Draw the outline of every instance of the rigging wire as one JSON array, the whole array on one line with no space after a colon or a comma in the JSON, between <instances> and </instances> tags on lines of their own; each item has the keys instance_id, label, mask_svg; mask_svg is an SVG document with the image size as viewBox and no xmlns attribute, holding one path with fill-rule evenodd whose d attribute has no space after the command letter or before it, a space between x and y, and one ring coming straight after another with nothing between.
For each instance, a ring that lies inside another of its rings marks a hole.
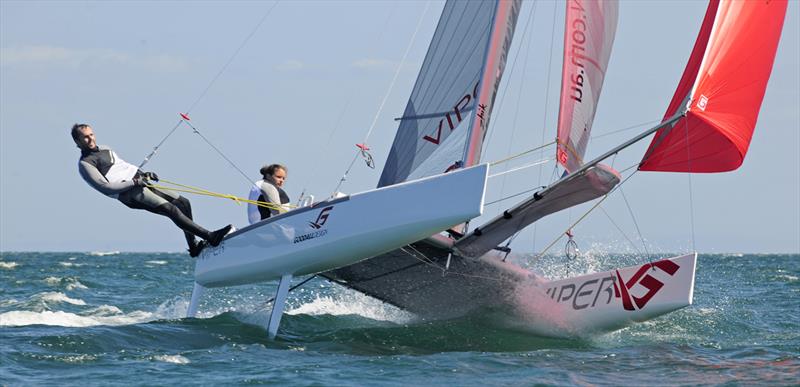
<instances>
[{"instance_id":1,"label":"rigging wire","mask_svg":"<svg viewBox=\"0 0 800 387\"><path fill-rule=\"evenodd\" d=\"M143 160L138 167L143 168L158 151L158 150L166 141L184 122L188 122L188 115L205 96L211 88L237 56L242 49L255 34L280 1L276 0L263 16L257 24L235 51L232 55L197 98L181 116L182 118L153 149ZM195 132L199 134L197 130L193 128ZM249 177L247 182L250 183Z\"/></svg>"},{"instance_id":2,"label":"rigging wire","mask_svg":"<svg viewBox=\"0 0 800 387\"><path fill-rule=\"evenodd\" d=\"M525 54L522 66L522 73L519 88L519 93L517 97L516 105L511 127L512 127L512 132L509 141L506 154L510 153L511 149L514 144L514 138L516 133L518 116L526 77L528 60L530 51L530 46L532 39L526 35L522 36L527 40L525 50ZM500 193L502 197L505 191L506 178L504 177L502 181ZM527 32L527 27L532 16L535 10L535 2L533 9L529 15L529 19L526 23L526 28L524 32Z\"/></svg>"},{"instance_id":3,"label":"rigging wire","mask_svg":"<svg viewBox=\"0 0 800 387\"><path fill-rule=\"evenodd\" d=\"M407 46L404 54L396 69L395 73L387 91L385 94L381 103L366 134L362 144L366 145L369 138L381 114L387 100L406 61L408 55L415 41L425 16L430 6L430 2L426 2L426 5L418 21L417 25ZM361 153L359 149L354 157L333 192L334 195L339 190L346 179L355 162Z\"/></svg>"},{"instance_id":4,"label":"rigging wire","mask_svg":"<svg viewBox=\"0 0 800 387\"><path fill-rule=\"evenodd\" d=\"M638 247L628 236L621 228L613 219L603 206L600 206L600 210L604 213L611 223L623 236L630 244L637 253L637 254L641 254L642 253L640 249Z\"/></svg>"},{"instance_id":5,"label":"rigging wire","mask_svg":"<svg viewBox=\"0 0 800 387\"><path fill-rule=\"evenodd\" d=\"M218 148L205 137L196 127L186 120L184 120L188 126L192 128L194 133L201 137L201 138L236 170L243 176L248 185L252 185L253 181L229 158Z\"/></svg>"},{"instance_id":6,"label":"rigging wire","mask_svg":"<svg viewBox=\"0 0 800 387\"><path fill-rule=\"evenodd\" d=\"M539 160L525 165L494 174L487 177L492 178L505 175L514 172L525 169L544 164L555 159L549 158ZM501 193L502 195L502 190Z\"/></svg>"},{"instance_id":7,"label":"rigging wire","mask_svg":"<svg viewBox=\"0 0 800 387\"><path fill-rule=\"evenodd\" d=\"M551 40L550 44L548 66L545 105L542 128L546 128L547 126L547 118L549 107L549 100L552 72L553 50L555 38L556 20L556 12L558 3L554 3L553 8L553 15L552 19L553 21L551 29ZM538 229L538 224L534 222L534 226L532 231L533 247L533 251L536 251L536 236ZM537 180L538 184L541 184L543 168L539 168L539 171ZM541 143L545 143L545 130L543 129L542 134ZM554 173L557 171L558 163L556 163ZM540 158L544 155L542 150L540 153Z\"/></svg>"},{"instance_id":8,"label":"rigging wire","mask_svg":"<svg viewBox=\"0 0 800 387\"><path fill-rule=\"evenodd\" d=\"M638 233L639 239L642 243L647 257L651 259L645 240L642 234L635 216L631 206L626 196L622 187L619 188L619 189L627 208L633 222ZM615 154L611 165L613 167L619 154ZM630 242L630 239L623 233L623 234ZM603 209L604 213L606 211ZM609 215L606 213L607 217ZM637 171L632 172L636 173Z\"/></svg>"},{"instance_id":9,"label":"rigging wire","mask_svg":"<svg viewBox=\"0 0 800 387\"><path fill-rule=\"evenodd\" d=\"M508 157L497 161L491 162L489 166L495 166L512 160L523 156L533 152L547 147L555 144L557 142L553 141L552 142L530 149Z\"/></svg>"},{"instance_id":10,"label":"rigging wire","mask_svg":"<svg viewBox=\"0 0 800 387\"><path fill-rule=\"evenodd\" d=\"M325 152L321 152L322 149L327 149L341 125L343 119L355 95L359 90L355 88L351 88L349 95L343 107L340 112L338 117L324 144L320 145L316 154L325 154ZM375 52L379 44L382 40L387 28L380 29L380 31L371 48L368 52ZM382 25L387 27L394 14L395 8L392 8ZM310 181L318 181L319 169L315 169L314 178ZM306 188L304 187L301 193L302 198L305 194ZM358 156L356 156L351 164L354 163Z\"/></svg>"},{"instance_id":11,"label":"rigging wire","mask_svg":"<svg viewBox=\"0 0 800 387\"><path fill-rule=\"evenodd\" d=\"M621 186L620 188L620 192L630 215L637 231L639 238L643 245L643 247L647 257L650 257L650 254L647 245L637 221L631 206ZM632 172L635 174L637 171Z\"/></svg>"},{"instance_id":12,"label":"rigging wire","mask_svg":"<svg viewBox=\"0 0 800 387\"><path fill-rule=\"evenodd\" d=\"M534 261L540 259L551 248L565 235L567 231L571 230L578 224L584 220L588 215L602 204L616 189L620 187L632 177L636 173L632 173L621 182L611 191L605 195L578 219L569 226L564 233L559 234L559 236L554 240L534 258Z\"/></svg>"},{"instance_id":13,"label":"rigging wire","mask_svg":"<svg viewBox=\"0 0 800 387\"><path fill-rule=\"evenodd\" d=\"M638 128L644 126L649 127L656 123L661 122L661 120L653 120L644 122L626 127L624 128L601 134L590 137L590 140L593 140L605 137L622 132Z\"/></svg>"},{"instance_id":14,"label":"rigging wire","mask_svg":"<svg viewBox=\"0 0 800 387\"><path fill-rule=\"evenodd\" d=\"M688 179L689 202L690 212L689 210L690 218L691 239L692 247L692 251L697 252L696 247L695 228L693 196L692 177L690 146L689 137L689 131L688 120L684 120L687 155L687 168L689 172L687 173Z\"/></svg>"},{"instance_id":15,"label":"rigging wire","mask_svg":"<svg viewBox=\"0 0 800 387\"><path fill-rule=\"evenodd\" d=\"M406 245L413 251L409 252L404 246L399 249L424 264L428 266L432 267L443 272L443 274L451 274L461 276L467 278L473 278L489 280L499 282L503 282L502 278L498 278L476 275L463 273L451 270L435 263L435 262L417 249L411 245ZM421 258L415 254L418 254L423 257Z\"/></svg>"}]
</instances>

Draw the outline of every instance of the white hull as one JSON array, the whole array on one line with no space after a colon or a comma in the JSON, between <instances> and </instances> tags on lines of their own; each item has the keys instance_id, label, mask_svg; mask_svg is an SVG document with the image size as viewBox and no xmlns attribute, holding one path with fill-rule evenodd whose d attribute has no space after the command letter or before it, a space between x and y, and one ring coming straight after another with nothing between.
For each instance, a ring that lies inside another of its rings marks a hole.
<instances>
[{"instance_id":1,"label":"white hull","mask_svg":"<svg viewBox=\"0 0 800 387\"><path fill-rule=\"evenodd\" d=\"M238 285L279 279L285 275L303 275L317 273L352 264L398 248L436 233L480 215L482 210L488 165L479 166L361 193L299 209L252 225L229 235L217 248L206 248L196 262L195 281L204 287L216 287Z\"/></svg>"},{"instance_id":2,"label":"white hull","mask_svg":"<svg viewBox=\"0 0 800 387\"><path fill-rule=\"evenodd\" d=\"M611 331L634 323L648 320L692 304L696 262L696 253L650 263L566 279L536 284L519 284L511 301L515 312L522 321L523 329L547 336L579 336L590 333Z\"/></svg>"}]
</instances>

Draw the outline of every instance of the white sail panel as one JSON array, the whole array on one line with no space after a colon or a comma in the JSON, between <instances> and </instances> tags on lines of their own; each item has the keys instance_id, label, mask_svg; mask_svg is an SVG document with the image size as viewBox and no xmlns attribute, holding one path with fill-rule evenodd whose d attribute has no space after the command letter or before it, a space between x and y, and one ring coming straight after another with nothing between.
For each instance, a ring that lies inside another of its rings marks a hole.
<instances>
[{"instance_id":1,"label":"white sail panel","mask_svg":"<svg viewBox=\"0 0 800 387\"><path fill-rule=\"evenodd\" d=\"M561 92L557 139L557 160L568 172L572 172L582 165L589 139L592 125L601 91L616 32L618 15L618 4L616 0L568 0L567 5L565 27Z\"/></svg>"}]
</instances>

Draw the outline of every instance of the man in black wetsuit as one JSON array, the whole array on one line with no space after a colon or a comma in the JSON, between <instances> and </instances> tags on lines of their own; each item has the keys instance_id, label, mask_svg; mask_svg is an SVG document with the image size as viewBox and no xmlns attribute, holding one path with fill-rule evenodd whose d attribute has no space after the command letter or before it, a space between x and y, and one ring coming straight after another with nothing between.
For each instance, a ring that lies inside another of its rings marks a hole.
<instances>
[{"instance_id":1,"label":"man in black wetsuit","mask_svg":"<svg viewBox=\"0 0 800 387\"><path fill-rule=\"evenodd\" d=\"M206 242L216 247L233 226L229 225L218 230L211 232L193 222L190 202L186 198L167 191L163 191L148 186L149 180L158 181L157 175L152 172L145 172L119 158L110 148L97 145L92 127L85 124L75 124L71 131L72 138L81 151L79 166L80 175L93 188L105 195L117 199L130 208L146 210L169 218L184 231L190 254L193 258L199 255ZM195 236L206 240L198 242Z\"/></svg>"},{"instance_id":2,"label":"man in black wetsuit","mask_svg":"<svg viewBox=\"0 0 800 387\"><path fill-rule=\"evenodd\" d=\"M283 206L290 202L289 196L282 188L287 176L287 168L280 164L272 164L263 166L260 171L263 179L254 183L249 195L249 200L254 200L271 203L277 205L283 209L282 211L277 208L268 208L252 204L248 204L248 218L251 224L278 214L287 210L289 206Z\"/></svg>"}]
</instances>

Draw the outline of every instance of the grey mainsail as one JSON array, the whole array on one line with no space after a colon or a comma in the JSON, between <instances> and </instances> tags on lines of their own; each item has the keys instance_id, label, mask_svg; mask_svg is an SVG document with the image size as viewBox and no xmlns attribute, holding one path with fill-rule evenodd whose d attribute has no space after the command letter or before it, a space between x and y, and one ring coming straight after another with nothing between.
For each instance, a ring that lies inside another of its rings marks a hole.
<instances>
[{"instance_id":1,"label":"grey mainsail","mask_svg":"<svg viewBox=\"0 0 800 387\"><path fill-rule=\"evenodd\" d=\"M390 153L379 181L379 187L441 173L479 163L480 151L499 84L501 80L521 4L521 0L475 1L451 1L446 3L429 49L403 115ZM455 256L449 259L449 250L425 240L394 251L339 269L322 274L330 280L410 311L425 315L460 314L468 309L489 303L498 294L492 291L499 285L492 275L497 269L480 262ZM446 266L463 275L442 277L441 267ZM420 292L437 294L442 297L422 297Z\"/></svg>"},{"instance_id":2,"label":"grey mainsail","mask_svg":"<svg viewBox=\"0 0 800 387\"><path fill-rule=\"evenodd\" d=\"M428 51L402 117L398 118L400 124L378 185L380 187L441 173L465 166L473 165L479 161L481 145L512 37L521 1L448 1L445 5Z\"/></svg>"}]
</instances>

